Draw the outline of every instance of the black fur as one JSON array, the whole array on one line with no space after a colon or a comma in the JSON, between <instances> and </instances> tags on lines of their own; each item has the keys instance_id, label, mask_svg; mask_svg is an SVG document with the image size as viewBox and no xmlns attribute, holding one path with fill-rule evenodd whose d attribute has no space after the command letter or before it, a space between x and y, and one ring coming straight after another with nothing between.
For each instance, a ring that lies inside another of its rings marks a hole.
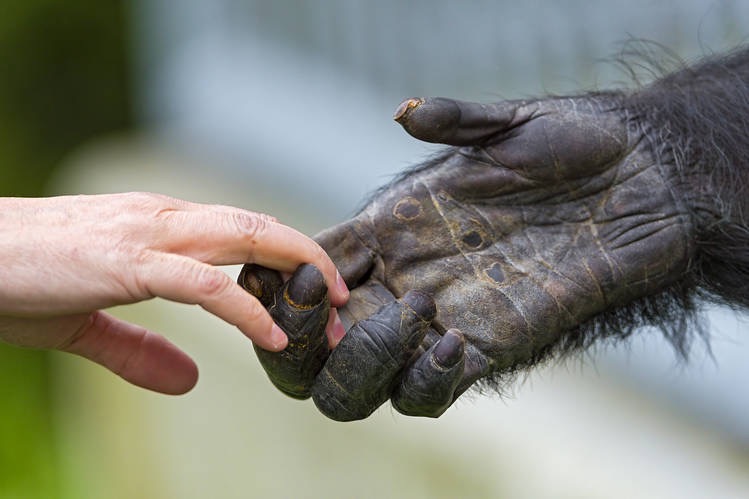
<instances>
[{"instance_id":1,"label":"black fur","mask_svg":"<svg viewBox=\"0 0 749 499\"><path fill-rule=\"evenodd\" d=\"M602 340L614 341L628 338L637 330L648 326L657 328L673 346L679 358L686 360L692 340L698 335L709 347L707 330L700 318L700 304L705 301L743 309L749 307L749 146L749 49L741 48L724 55L708 57L693 65L687 65L660 47L650 44L629 45L620 62L638 85L643 73L657 77L655 81L627 94L623 104L629 118L643 130L658 160L676 165L679 177L674 188L691 211L694 228L695 256L681 279L664 291L606 311L565 334L558 343L550 346L522 365L514 366L511 372L496 373L483 381L482 386L503 390L516 376L508 376L551 358L586 349Z\"/></svg>"},{"instance_id":2,"label":"black fur","mask_svg":"<svg viewBox=\"0 0 749 499\"><path fill-rule=\"evenodd\" d=\"M535 353L532 358L505 371L494 373L478 382L478 390L489 388L502 392L516 379L516 375L539 363L585 350L594 345L628 339L638 328L653 327L660 330L673 347L680 359L686 360L694 337L701 337L709 347L707 330L700 318L701 304L707 302L729 305L737 309L749 309L749 48L740 48L726 54L710 56L690 66L656 44L638 42L628 44L618 61L638 88L623 92L622 110L634 125L643 131L659 162L676 165L675 193L690 209L693 220L695 252L692 261L679 281L659 293L614 307L562 335L559 341ZM403 173L374 193L375 197L406 177L436 166L455 153L455 148L448 148L430 160ZM642 85L643 75L655 81Z\"/></svg>"},{"instance_id":3,"label":"black fur","mask_svg":"<svg viewBox=\"0 0 749 499\"><path fill-rule=\"evenodd\" d=\"M680 188L693 211L696 234L697 253L687 278L693 281L705 298L743 308L749 307L749 145L749 49L744 48L722 56L714 56L665 76L631 97L631 107L641 120L650 123L653 131L649 136L656 151L673 159L681 175Z\"/></svg>"}]
</instances>

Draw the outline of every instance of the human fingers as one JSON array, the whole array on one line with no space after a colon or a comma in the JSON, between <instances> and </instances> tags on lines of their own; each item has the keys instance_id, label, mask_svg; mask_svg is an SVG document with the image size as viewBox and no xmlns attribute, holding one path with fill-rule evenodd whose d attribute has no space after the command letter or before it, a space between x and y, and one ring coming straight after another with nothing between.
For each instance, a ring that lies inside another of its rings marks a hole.
<instances>
[{"instance_id":1,"label":"human fingers","mask_svg":"<svg viewBox=\"0 0 749 499\"><path fill-rule=\"evenodd\" d=\"M337 309L331 307L329 314L328 323L325 329L329 348L335 348L337 345L346 334L346 330L339 316Z\"/></svg>"},{"instance_id":2,"label":"human fingers","mask_svg":"<svg viewBox=\"0 0 749 499\"><path fill-rule=\"evenodd\" d=\"M306 264L299 267L285 284L277 272L257 265L246 265L240 276L240 282L249 292L254 294L268 309L270 315L288 335L288 346L280 352L270 352L255 345L255 351L260 362L272 382L280 391L293 398L304 399L308 398L316 375L320 370L328 355L328 340L326 333L330 306L323 277L319 270L311 264Z\"/></svg>"},{"instance_id":3,"label":"human fingers","mask_svg":"<svg viewBox=\"0 0 749 499\"><path fill-rule=\"evenodd\" d=\"M285 333L275 324L263 305L254 297L247 293L226 274L217 268L185 256L166 253L154 253L144 260L145 263L135 269L137 284L146 296L156 296L181 303L196 304L225 321L236 326L257 345L267 350L276 351L286 348L287 340Z\"/></svg>"},{"instance_id":4,"label":"human fingers","mask_svg":"<svg viewBox=\"0 0 749 499\"><path fill-rule=\"evenodd\" d=\"M198 378L197 366L189 356L163 337L144 328L122 321L103 312L94 312L70 341L60 347L60 350L76 354L102 365L132 384L165 394L182 394L193 388Z\"/></svg>"},{"instance_id":5,"label":"human fingers","mask_svg":"<svg viewBox=\"0 0 749 499\"><path fill-rule=\"evenodd\" d=\"M198 205L204 209L198 209L191 205L190 209L169 212L164 233L165 240L162 244L164 250L187 256L212 265L255 263L284 272L292 272L302 263L311 263L321 270L330 293L331 302L335 306L342 305L348 300L348 289L331 259L315 241L296 230L278 222L270 216L245 210L220 206Z\"/></svg>"},{"instance_id":6,"label":"human fingers","mask_svg":"<svg viewBox=\"0 0 749 499\"><path fill-rule=\"evenodd\" d=\"M446 332L442 338L408 367L392 394L391 401L396 410L406 415L419 416L438 417L451 405L454 400L456 389L463 375L465 361L464 352L465 342L462 334L457 329L451 329Z\"/></svg>"},{"instance_id":7,"label":"human fingers","mask_svg":"<svg viewBox=\"0 0 749 499\"><path fill-rule=\"evenodd\" d=\"M429 295L410 290L402 299L388 303L370 318L360 321L350 329L330 355L312 388L313 399L319 410L329 418L340 421L349 421L365 418L390 397L390 391L398 374L420 344L436 312L435 304Z\"/></svg>"},{"instance_id":8,"label":"human fingers","mask_svg":"<svg viewBox=\"0 0 749 499\"><path fill-rule=\"evenodd\" d=\"M394 118L411 136L424 141L458 146L475 145L491 136L505 131L526 121L531 117L528 113L519 112L523 103L506 101L490 104L482 104L437 97L439 98L410 98L401 103L396 110Z\"/></svg>"}]
</instances>

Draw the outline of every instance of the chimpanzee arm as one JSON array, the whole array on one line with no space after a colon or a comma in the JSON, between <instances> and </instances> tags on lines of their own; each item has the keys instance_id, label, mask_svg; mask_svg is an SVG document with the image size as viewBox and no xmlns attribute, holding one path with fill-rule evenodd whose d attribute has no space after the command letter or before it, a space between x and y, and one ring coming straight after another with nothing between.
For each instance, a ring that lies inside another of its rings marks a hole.
<instances>
[{"instance_id":1,"label":"chimpanzee arm","mask_svg":"<svg viewBox=\"0 0 749 499\"><path fill-rule=\"evenodd\" d=\"M684 279L712 299L740 307L749 307L749 50L743 49L726 55L711 57L698 64L668 75L628 97L626 105L634 122L642 125L644 136L661 164L675 164L680 177L673 187L689 206L694 228L692 238L696 250Z\"/></svg>"},{"instance_id":2,"label":"chimpanzee arm","mask_svg":"<svg viewBox=\"0 0 749 499\"><path fill-rule=\"evenodd\" d=\"M663 77L639 90L590 93L578 96L479 104L440 98L408 99L396 111L396 120L415 138L454 146L430 162L405 173L378 192L358 216L316 237L333 258L352 291L349 303L338 312L350 330L310 385L310 392L325 414L337 420L366 417L390 394L395 408L408 415L438 416L477 380L498 388L518 370L607 338L622 339L642 325L654 325L662 330L680 352L685 352L699 297L749 307L749 170L749 51L743 50L721 57L714 57ZM416 289L435 299L436 314L418 315L401 325L409 300L391 309L377 308L411 291ZM403 346L422 335L420 347Z\"/></svg>"}]
</instances>

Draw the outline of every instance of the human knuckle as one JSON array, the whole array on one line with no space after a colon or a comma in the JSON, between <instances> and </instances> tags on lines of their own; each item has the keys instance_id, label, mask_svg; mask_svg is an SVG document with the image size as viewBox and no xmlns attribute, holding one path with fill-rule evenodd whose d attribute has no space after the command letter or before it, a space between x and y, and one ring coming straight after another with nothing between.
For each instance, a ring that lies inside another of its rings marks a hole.
<instances>
[{"instance_id":1,"label":"human knuckle","mask_svg":"<svg viewBox=\"0 0 749 499\"><path fill-rule=\"evenodd\" d=\"M122 198L123 202L132 207L137 208L148 208L157 205L166 204L166 196L148 192L136 191L138 192L131 192L122 194Z\"/></svg>"},{"instance_id":2,"label":"human knuckle","mask_svg":"<svg viewBox=\"0 0 749 499\"><path fill-rule=\"evenodd\" d=\"M266 316L266 310L262 306L257 300L252 300L244 314L244 319L251 323L256 323L262 321Z\"/></svg>"},{"instance_id":3,"label":"human knuckle","mask_svg":"<svg viewBox=\"0 0 749 499\"><path fill-rule=\"evenodd\" d=\"M232 228L236 230L246 238L253 242L260 237L267 231L268 227L274 221L269 217L262 214L247 213L243 212L239 212L232 215L231 220Z\"/></svg>"},{"instance_id":4,"label":"human knuckle","mask_svg":"<svg viewBox=\"0 0 749 499\"><path fill-rule=\"evenodd\" d=\"M125 288L130 290L134 298L144 298L152 296L150 289L153 283L153 273L154 255L151 251L143 249L134 249L133 245L124 241L114 251L120 255L117 259L119 264L112 267L115 269L117 279L121 279L124 283ZM128 269L128 272L123 272L124 267ZM128 262L122 266L121 262Z\"/></svg>"},{"instance_id":5,"label":"human knuckle","mask_svg":"<svg viewBox=\"0 0 749 499\"><path fill-rule=\"evenodd\" d=\"M310 250L310 257L311 261L319 266L321 271L329 270L329 267L332 267L332 263L329 258L328 254L324 251L322 247L315 243L312 243Z\"/></svg>"},{"instance_id":6,"label":"human knuckle","mask_svg":"<svg viewBox=\"0 0 749 499\"><path fill-rule=\"evenodd\" d=\"M140 232L143 228L156 225L157 226L170 218L173 213L179 211L180 207L179 201L164 195L146 192L129 192L119 195L117 204L113 208L115 211L114 215L123 227Z\"/></svg>"},{"instance_id":7,"label":"human knuckle","mask_svg":"<svg viewBox=\"0 0 749 499\"><path fill-rule=\"evenodd\" d=\"M206 266L199 266L192 271L192 279L197 290L202 294L208 296L220 294L226 290L233 282L221 271L212 267Z\"/></svg>"}]
</instances>

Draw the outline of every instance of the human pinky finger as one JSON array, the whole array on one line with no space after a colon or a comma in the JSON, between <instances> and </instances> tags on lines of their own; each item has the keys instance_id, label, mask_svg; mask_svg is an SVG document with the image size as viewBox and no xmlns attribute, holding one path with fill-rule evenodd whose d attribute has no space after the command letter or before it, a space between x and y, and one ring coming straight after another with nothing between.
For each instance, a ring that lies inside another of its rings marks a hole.
<instances>
[{"instance_id":1,"label":"human pinky finger","mask_svg":"<svg viewBox=\"0 0 749 499\"><path fill-rule=\"evenodd\" d=\"M196 304L224 321L237 327L258 346L269 351L279 351L285 348L288 340L284 332L275 324L267 311L257 299L245 291L230 277L218 268L181 255L169 254L156 254L144 268L140 269L139 281L150 295L181 303Z\"/></svg>"},{"instance_id":2,"label":"human pinky finger","mask_svg":"<svg viewBox=\"0 0 749 499\"><path fill-rule=\"evenodd\" d=\"M103 366L134 385L162 393L175 395L185 393L194 387L198 378L197 367L191 358L165 338L146 329L120 320L106 313L99 311L92 314L70 343L62 347L61 350L79 355Z\"/></svg>"}]
</instances>

